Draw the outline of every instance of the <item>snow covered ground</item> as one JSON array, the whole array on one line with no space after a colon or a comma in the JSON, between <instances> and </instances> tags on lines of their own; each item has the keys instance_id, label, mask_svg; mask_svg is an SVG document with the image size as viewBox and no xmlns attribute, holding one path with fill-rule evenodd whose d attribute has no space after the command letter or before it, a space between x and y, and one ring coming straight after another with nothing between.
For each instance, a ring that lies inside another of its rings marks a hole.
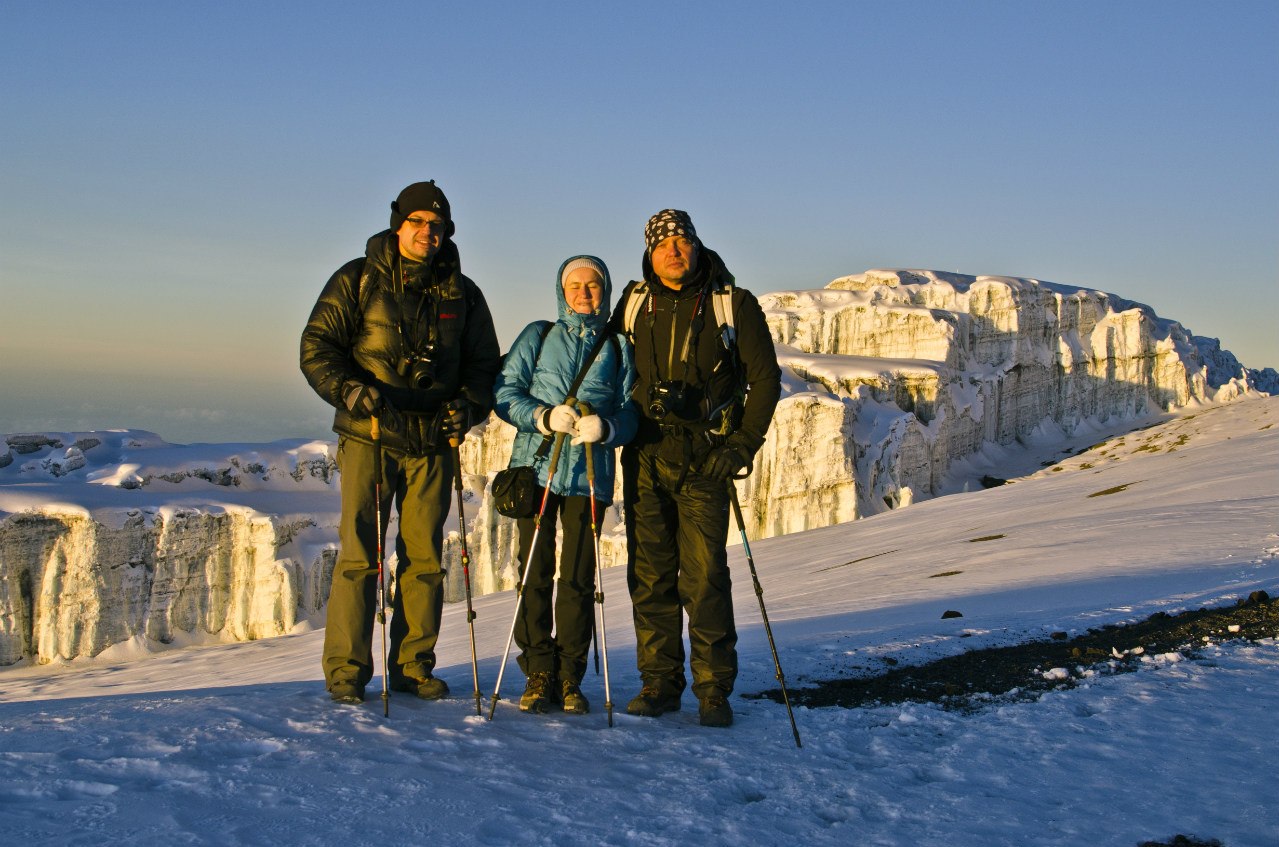
<instances>
[{"instance_id":1,"label":"snow covered ground","mask_svg":"<svg viewBox=\"0 0 1279 847\"><path fill-rule=\"evenodd\" d=\"M602 676L588 675L585 690L596 710L588 716L525 716L505 699L492 722L475 715L464 606L447 608L440 670L456 697L436 704L396 695L387 720L376 696L360 708L330 705L320 680L321 631L247 643L147 652L142 645L119 646L92 660L0 670L0 830L5 844L327 844L736 845L1132 845L1181 833L1219 840L1228 847L1274 847L1279 841L1279 639L1208 646L1194 659L1182 654L1149 655L1138 673L1093 677L1032 702L997 702L971 715L927 704L795 710L804 747L794 745L785 709L769 700L732 698L738 722L728 731L698 727L695 704L656 720L625 716L624 703L638 688L623 569L605 572L615 726L606 723ZM885 657L912 664L963 651L1231 601L1259 588L1279 595L1279 397L1192 410L999 488L940 498L856 522L752 544L787 680L792 687L879 667ZM740 545L732 548L742 668L738 694L775 687L771 658ZM514 599L509 592L478 598L476 628L486 715ZM992 474L1035 457L1031 452L989 457ZM503 697L518 695L523 680L512 660L503 680Z\"/></svg>"}]
</instances>

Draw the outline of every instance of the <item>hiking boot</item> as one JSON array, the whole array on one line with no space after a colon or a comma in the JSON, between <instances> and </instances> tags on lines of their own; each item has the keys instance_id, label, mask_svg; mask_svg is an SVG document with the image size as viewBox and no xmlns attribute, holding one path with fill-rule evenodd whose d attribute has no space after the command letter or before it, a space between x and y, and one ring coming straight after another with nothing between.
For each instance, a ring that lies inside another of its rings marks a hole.
<instances>
[{"instance_id":1,"label":"hiking boot","mask_svg":"<svg viewBox=\"0 0 1279 847\"><path fill-rule=\"evenodd\" d=\"M390 688L396 691L411 693L424 700L439 700L449 695L449 689L446 683L441 679L429 675L424 678L417 678L406 676L398 679L391 683Z\"/></svg>"},{"instance_id":2,"label":"hiking boot","mask_svg":"<svg viewBox=\"0 0 1279 847\"><path fill-rule=\"evenodd\" d=\"M722 694L714 693L700 700L699 705L699 717L701 726L725 728L731 726L733 719L732 709L727 700Z\"/></svg>"},{"instance_id":3,"label":"hiking boot","mask_svg":"<svg viewBox=\"0 0 1279 847\"><path fill-rule=\"evenodd\" d=\"M552 680L550 672L533 672L528 675L526 687L520 699L519 707L521 711L544 714L549 711L552 701Z\"/></svg>"},{"instance_id":4,"label":"hiking boot","mask_svg":"<svg viewBox=\"0 0 1279 847\"><path fill-rule=\"evenodd\" d=\"M445 698L449 693L449 688L445 681L434 676L430 676L423 680L417 680L416 691L416 696L420 699L431 701Z\"/></svg>"},{"instance_id":5,"label":"hiking boot","mask_svg":"<svg viewBox=\"0 0 1279 847\"><path fill-rule=\"evenodd\" d=\"M329 693L333 702L345 704L359 704L364 702L364 687L354 683L344 682L336 682L329 686Z\"/></svg>"},{"instance_id":6,"label":"hiking boot","mask_svg":"<svg viewBox=\"0 0 1279 847\"><path fill-rule=\"evenodd\" d=\"M656 717L667 712L680 710L681 706L679 693L664 693L660 686L646 683L642 688L640 693L628 703L627 710L628 714L639 716Z\"/></svg>"},{"instance_id":7,"label":"hiking boot","mask_svg":"<svg viewBox=\"0 0 1279 847\"><path fill-rule=\"evenodd\" d=\"M562 685L562 702L564 712L574 714L589 714L589 702L582 692L578 684L569 680L565 680Z\"/></svg>"}]
</instances>

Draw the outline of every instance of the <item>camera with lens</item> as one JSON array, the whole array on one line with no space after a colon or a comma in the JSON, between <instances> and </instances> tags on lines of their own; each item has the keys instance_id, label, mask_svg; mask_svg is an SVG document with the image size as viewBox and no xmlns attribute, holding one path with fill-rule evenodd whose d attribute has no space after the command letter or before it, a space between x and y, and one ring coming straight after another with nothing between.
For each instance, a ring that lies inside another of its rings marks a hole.
<instances>
[{"instance_id":1,"label":"camera with lens","mask_svg":"<svg viewBox=\"0 0 1279 847\"><path fill-rule=\"evenodd\" d=\"M661 421L684 406L686 401L687 387L685 383L677 381L661 381L650 386L649 393L647 411L648 416L654 420Z\"/></svg>"},{"instance_id":2,"label":"camera with lens","mask_svg":"<svg viewBox=\"0 0 1279 847\"><path fill-rule=\"evenodd\" d=\"M406 379L410 387L417 389L427 389L435 382L435 368L432 358L435 351L435 344L429 344L413 354L402 357L397 364L397 372Z\"/></svg>"}]
</instances>

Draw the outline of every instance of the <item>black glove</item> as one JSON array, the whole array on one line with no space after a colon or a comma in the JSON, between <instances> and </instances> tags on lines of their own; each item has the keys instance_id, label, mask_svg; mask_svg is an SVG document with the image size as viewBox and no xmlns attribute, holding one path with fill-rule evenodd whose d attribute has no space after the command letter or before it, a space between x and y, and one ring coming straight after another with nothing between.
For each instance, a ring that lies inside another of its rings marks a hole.
<instances>
[{"instance_id":1,"label":"black glove","mask_svg":"<svg viewBox=\"0 0 1279 847\"><path fill-rule=\"evenodd\" d=\"M376 415L381 423L391 430L398 430L402 428L402 419L398 412L382 394L373 386L366 385L355 380L348 380L342 386L342 400L349 412L357 418L364 418Z\"/></svg>"},{"instance_id":2,"label":"black glove","mask_svg":"<svg viewBox=\"0 0 1279 847\"><path fill-rule=\"evenodd\" d=\"M450 441L456 440L460 442L471 427L471 417L469 405L464 401L455 401L442 408L440 416L440 432Z\"/></svg>"},{"instance_id":3,"label":"black glove","mask_svg":"<svg viewBox=\"0 0 1279 847\"><path fill-rule=\"evenodd\" d=\"M369 417L377 413L384 401L377 388L352 380L347 380L342 387L342 401L350 413L359 419Z\"/></svg>"},{"instance_id":4,"label":"black glove","mask_svg":"<svg viewBox=\"0 0 1279 847\"><path fill-rule=\"evenodd\" d=\"M700 473L714 481L723 482L736 477L751 465L751 457L744 452L741 448L726 444L711 450L701 468Z\"/></svg>"}]
</instances>

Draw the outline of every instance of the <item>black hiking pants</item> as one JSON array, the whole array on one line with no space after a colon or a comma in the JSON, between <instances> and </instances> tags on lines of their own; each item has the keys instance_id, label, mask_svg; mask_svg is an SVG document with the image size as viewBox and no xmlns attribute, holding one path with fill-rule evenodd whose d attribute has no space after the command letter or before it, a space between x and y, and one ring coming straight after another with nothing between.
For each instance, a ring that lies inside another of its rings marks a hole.
<instances>
[{"instance_id":1,"label":"black hiking pants","mask_svg":"<svg viewBox=\"0 0 1279 847\"><path fill-rule=\"evenodd\" d=\"M684 465L659 456L655 445L623 448L624 496L628 544L628 578L637 642L637 664L644 684L654 684L671 693L681 693L686 686L682 632L683 614L687 613L693 693L700 699L717 692L727 696L733 689L737 673L736 635L726 550L730 506L726 483L713 481L690 468L680 481Z\"/></svg>"},{"instance_id":2,"label":"black hiking pants","mask_svg":"<svg viewBox=\"0 0 1279 847\"><path fill-rule=\"evenodd\" d=\"M580 683L586 670L594 619L595 557L594 537L591 532L591 498L587 496L561 496L552 492L549 496L531 562L528 556L535 528L535 518L518 519L520 564L528 563L523 579L522 605L514 630L514 638L521 651L517 661L526 675L537 672L549 672L563 680ZM564 533L557 574L555 556L557 521ZM596 502L597 531L606 506ZM544 489L538 488L538 503Z\"/></svg>"}]
</instances>

